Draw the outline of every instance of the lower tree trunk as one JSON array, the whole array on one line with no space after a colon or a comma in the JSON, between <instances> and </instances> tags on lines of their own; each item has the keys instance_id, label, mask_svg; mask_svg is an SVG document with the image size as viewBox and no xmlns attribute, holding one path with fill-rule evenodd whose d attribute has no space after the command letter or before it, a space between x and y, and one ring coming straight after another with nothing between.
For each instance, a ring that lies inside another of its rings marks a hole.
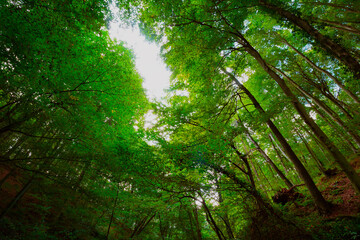
<instances>
[{"instance_id":1,"label":"lower tree trunk","mask_svg":"<svg viewBox=\"0 0 360 240\"><path fill-rule=\"evenodd\" d=\"M326 171L324 166L323 164L317 156L313 150L309 145L307 141L303 135L297 130L296 131L297 133L299 137L300 137L306 148L314 160L318 168L323 175L326 175Z\"/></svg>"},{"instance_id":2,"label":"lower tree trunk","mask_svg":"<svg viewBox=\"0 0 360 240\"><path fill-rule=\"evenodd\" d=\"M327 52L331 53L333 57L337 59L350 69L354 75L356 79L360 80L360 65L358 61L353 57L349 51L339 44L334 41L328 37L322 34L318 31L311 25L305 20L282 7L278 5L274 5L269 2L271 1L265 0L260 0L260 2L263 6L276 12L276 14L287 19L300 29L308 34Z\"/></svg>"},{"instance_id":3,"label":"lower tree trunk","mask_svg":"<svg viewBox=\"0 0 360 240\"><path fill-rule=\"evenodd\" d=\"M288 188L291 188L293 185L287 178L283 173L275 164L271 159L262 149L258 143L254 140L250 134L250 132L243 126L245 130L245 133L253 144L254 144L256 148L259 152L269 164L275 171L284 182Z\"/></svg>"},{"instance_id":4,"label":"lower tree trunk","mask_svg":"<svg viewBox=\"0 0 360 240\"><path fill-rule=\"evenodd\" d=\"M0 184L0 191L3 184L4 184L9 177L13 175L16 169L16 167L13 168L1 179Z\"/></svg>"},{"instance_id":5,"label":"lower tree trunk","mask_svg":"<svg viewBox=\"0 0 360 240\"><path fill-rule=\"evenodd\" d=\"M357 153L357 149L351 141L351 138L344 136L343 132L339 129L337 127L330 119L329 120L325 114L324 114L310 102L308 100L308 102L314 111L335 131L340 139L347 144L347 147L345 148L350 148L353 153ZM315 137L314 138L318 140L323 147L325 150L326 148L326 146Z\"/></svg>"},{"instance_id":6,"label":"lower tree trunk","mask_svg":"<svg viewBox=\"0 0 360 240\"><path fill-rule=\"evenodd\" d=\"M106 238L107 239L108 239L110 232L111 225L113 220L115 210L118 198L119 191L119 187L117 185L117 193L115 201L113 207L111 216L107 231Z\"/></svg>"},{"instance_id":7,"label":"lower tree trunk","mask_svg":"<svg viewBox=\"0 0 360 240\"><path fill-rule=\"evenodd\" d=\"M197 240L202 240L201 227L200 222L199 224L198 213L196 206L196 204L193 210L195 219L196 226Z\"/></svg>"},{"instance_id":8,"label":"lower tree trunk","mask_svg":"<svg viewBox=\"0 0 360 240\"><path fill-rule=\"evenodd\" d=\"M292 49L298 54L310 65L315 69L320 72L323 73L333 80L345 93L357 103L360 104L360 101L358 97L344 86L339 79L338 79L325 69L319 67L303 54L293 46L287 41L286 40L282 38L283 42Z\"/></svg>"},{"instance_id":9,"label":"lower tree trunk","mask_svg":"<svg viewBox=\"0 0 360 240\"><path fill-rule=\"evenodd\" d=\"M286 154L294 165L296 170L307 187L313 199L316 206L321 213L326 213L330 211L330 205L323 197L321 193L318 189L310 175L293 150L287 141L272 121L269 118L266 123L277 139L283 148ZM224 69L221 70L226 73L238 86L242 91L244 91L254 105L254 106L260 113L265 114L265 112L259 103L255 98L248 90L245 86L242 85L234 75L228 72ZM269 71L271 69L268 67Z\"/></svg>"},{"instance_id":10,"label":"lower tree trunk","mask_svg":"<svg viewBox=\"0 0 360 240\"><path fill-rule=\"evenodd\" d=\"M211 212L206 204L205 199L204 201L203 197L199 194L202 200L202 204L206 214L208 222L209 222L210 226L212 226L213 229L218 237L219 240L226 240L226 239L223 233L219 227L218 226L211 213Z\"/></svg>"},{"instance_id":11,"label":"lower tree trunk","mask_svg":"<svg viewBox=\"0 0 360 240\"><path fill-rule=\"evenodd\" d=\"M351 136L359 147L360 147L360 138L358 134L354 131L354 129L348 127L340 118L337 114L324 103L320 100L314 96L308 93L299 85L284 73L280 70L274 67L271 68L273 68L282 74L291 84L295 86L298 91L306 98L307 97L313 100L316 105L321 109L335 122L350 136ZM339 106L338 104L338 107L342 107L341 105Z\"/></svg>"},{"instance_id":12,"label":"lower tree trunk","mask_svg":"<svg viewBox=\"0 0 360 240\"><path fill-rule=\"evenodd\" d=\"M290 99L292 104L305 123L307 124L321 142L323 142L329 152L344 172L351 182L356 192L360 195L360 177L344 156L328 137L320 128L310 116L307 112L305 108L299 101L286 84L284 80L272 70L258 52L243 38L242 42L246 41L243 45L245 50L254 58L269 75L280 87L283 91L286 96ZM323 202L316 204L320 210L325 212L329 210L330 206L323 198L320 193L320 196L317 196L317 200ZM304 179L306 186L309 179L302 178ZM315 183L311 191L317 191L314 189ZM303 174L299 172L301 176ZM296 168L298 167L294 164Z\"/></svg>"},{"instance_id":13,"label":"lower tree trunk","mask_svg":"<svg viewBox=\"0 0 360 240\"><path fill-rule=\"evenodd\" d=\"M30 188L35 178L36 174L34 174L23 187L18 193L6 207L1 213L0 216L0 220L11 210L24 195Z\"/></svg>"}]
</instances>

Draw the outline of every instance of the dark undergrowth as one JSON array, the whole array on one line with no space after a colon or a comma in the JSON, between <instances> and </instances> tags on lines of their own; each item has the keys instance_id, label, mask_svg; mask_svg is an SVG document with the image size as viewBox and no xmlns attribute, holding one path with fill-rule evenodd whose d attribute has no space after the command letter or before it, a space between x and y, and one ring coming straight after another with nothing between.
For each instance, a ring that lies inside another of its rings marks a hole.
<instances>
[{"instance_id":1,"label":"dark undergrowth","mask_svg":"<svg viewBox=\"0 0 360 240\"><path fill-rule=\"evenodd\" d=\"M295 239L336 240L355 240L360 239L360 196L355 194L351 184L343 172L333 170L331 176L323 176L318 181L318 186L326 200L332 204L331 211L325 215L319 215L309 196L305 196L292 188L290 191L284 189L278 192L281 194L288 194L288 196L278 196L279 201L276 205L285 220L288 224L280 223L275 218L262 218L258 216L255 217L256 221L253 221L247 230L249 239L274 239ZM356 157L351 162L352 166L359 172L360 168L360 158Z\"/></svg>"},{"instance_id":2,"label":"dark undergrowth","mask_svg":"<svg viewBox=\"0 0 360 240\"><path fill-rule=\"evenodd\" d=\"M326 215L319 215L310 198L302 193L298 195L291 191L292 196L301 196L284 204L275 204L279 214L283 220L258 213L251 217L250 225L244 229L244 235L246 239L260 240L264 239L271 240L287 239L302 240L310 239L321 240L353 240L360 239L360 196L356 195L349 181L341 171L327 177L321 177L318 181L318 186L324 196L332 205L332 211ZM78 202L76 194L69 199L72 191L55 184L49 185L41 185L41 179L37 179L38 183L34 185L30 192L23 197L9 214L0 220L0 240L35 239L85 239L89 240L106 239L104 233L108 229L100 229L96 227L98 220L92 216L102 214L95 211L91 212L85 202ZM11 176L2 187L0 208L4 209L6 205L16 194L25 181L18 177ZM128 231L115 219L112 228L112 232ZM356 158L351 163L356 169L360 170L360 158ZM67 203L65 208L59 209L62 203ZM60 187L63 195L56 195ZM299 186L295 192L300 191L303 187ZM43 202L52 203L55 205L47 205ZM10 170L3 171L2 176ZM48 198L54 198L50 202ZM58 215L59 210L62 214Z\"/></svg>"}]
</instances>

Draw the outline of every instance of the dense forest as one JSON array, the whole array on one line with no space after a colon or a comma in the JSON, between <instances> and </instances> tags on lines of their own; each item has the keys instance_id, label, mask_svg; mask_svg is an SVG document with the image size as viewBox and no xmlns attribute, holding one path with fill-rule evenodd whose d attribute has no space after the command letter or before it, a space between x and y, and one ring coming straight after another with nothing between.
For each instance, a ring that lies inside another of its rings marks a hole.
<instances>
[{"instance_id":1,"label":"dense forest","mask_svg":"<svg viewBox=\"0 0 360 240\"><path fill-rule=\"evenodd\" d=\"M360 239L360 3L355 0L136 0L1 0L0 8L0 239L209 239ZM147 40L161 45L161 56L172 74L170 88L162 101L149 100L142 86L142 78L135 68L135 55L123 43L110 38L107 27L114 18L120 23L139 27ZM145 124L149 112L157 118L149 127ZM120 9L116 14L111 9L115 6Z\"/></svg>"}]
</instances>

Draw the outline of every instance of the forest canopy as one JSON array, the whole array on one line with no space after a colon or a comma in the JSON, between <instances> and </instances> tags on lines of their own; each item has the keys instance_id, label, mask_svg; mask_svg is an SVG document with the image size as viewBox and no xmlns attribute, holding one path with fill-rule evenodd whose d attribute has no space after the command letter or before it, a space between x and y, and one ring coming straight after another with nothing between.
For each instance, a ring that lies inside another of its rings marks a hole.
<instances>
[{"instance_id":1,"label":"forest canopy","mask_svg":"<svg viewBox=\"0 0 360 240\"><path fill-rule=\"evenodd\" d=\"M246 0L231 1L223 0L119 0L115 1L93 0L43 0L5 0L0 3L0 224L0 239L293 239L360 239L360 119L359 114L360 94L360 2L337 0ZM161 101L149 101L142 86L143 81L135 67L135 55L123 43L110 38L107 27L113 18L130 25L137 25L148 40L161 46L161 56L172 74L167 97ZM156 122L150 127L144 127L148 111L156 115ZM120 11L116 14L110 10L116 5Z\"/></svg>"}]
</instances>

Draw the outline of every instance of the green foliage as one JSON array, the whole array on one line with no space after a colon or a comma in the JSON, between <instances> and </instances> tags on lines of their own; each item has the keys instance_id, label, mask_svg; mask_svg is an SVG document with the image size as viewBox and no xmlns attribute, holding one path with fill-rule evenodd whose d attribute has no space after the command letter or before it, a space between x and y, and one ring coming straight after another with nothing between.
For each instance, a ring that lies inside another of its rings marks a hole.
<instances>
[{"instance_id":1,"label":"green foliage","mask_svg":"<svg viewBox=\"0 0 360 240\"><path fill-rule=\"evenodd\" d=\"M359 104L354 96L360 91L354 68L324 47L324 43L280 11L300 18L343 51L344 56L359 60L359 30L356 25L358 4L344 1L243 1L170 0L114 1L121 9L119 18L138 25L147 38L162 45L162 57L173 73L168 98L162 103L148 103L142 85L142 80L135 68L133 53L121 43L110 39L105 26L112 17L109 8L110 1L95 0L79 1L7 1L0 2L0 145L1 195L0 239L265 239L290 239L300 232L303 239L310 238L310 232L316 239L355 239L359 237L358 218L326 220L314 213L293 219L298 208L313 209L315 205L306 188L298 189L308 197L277 207L269 200L279 189L290 186L278 173L283 172L293 185L303 183L283 147L275 137L270 138L269 121L273 121L292 149L299 157L316 182L333 161L316 132L300 118L294 102L279 84L275 84L273 74L280 77L316 123L347 157L359 148ZM150 109L157 117L157 124L146 130L144 116ZM328 196L341 194L342 189L334 188ZM343 205L343 199L334 197L331 201ZM326 183L322 180L321 190L326 191Z\"/></svg>"},{"instance_id":2,"label":"green foliage","mask_svg":"<svg viewBox=\"0 0 360 240\"><path fill-rule=\"evenodd\" d=\"M314 232L314 239L326 239L333 240L342 239L347 240L358 239L360 236L360 222L359 218L349 218L343 217L345 218L339 218L336 220L331 221L323 223L322 224L320 229L316 229Z\"/></svg>"}]
</instances>

